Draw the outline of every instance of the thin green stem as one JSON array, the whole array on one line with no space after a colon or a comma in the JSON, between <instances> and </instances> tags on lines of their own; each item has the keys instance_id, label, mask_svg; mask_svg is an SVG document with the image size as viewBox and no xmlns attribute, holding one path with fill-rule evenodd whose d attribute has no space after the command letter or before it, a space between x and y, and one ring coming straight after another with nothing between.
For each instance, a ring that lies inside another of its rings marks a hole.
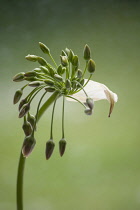
<instances>
[{"instance_id":1,"label":"thin green stem","mask_svg":"<svg viewBox=\"0 0 140 210\"><path fill-rule=\"evenodd\" d=\"M55 61L50 53L49 54L49 55L54 64L55 64L56 68L58 67Z\"/></svg>"},{"instance_id":2,"label":"thin green stem","mask_svg":"<svg viewBox=\"0 0 140 210\"><path fill-rule=\"evenodd\" d=\"M86 107L82 102L75 98L71 96L67 96L67 97L72 99L78 102L83 106L84 106L85 109Z\"/></svg>"},{"instance_id":3,"label":"thin green stem","mask_svg":"<svg viewBox=\"0 0 140 210\"><path fill-rule=\"evenodd\" d=\"M85 87L88 83L92 76L92 75L91 73L87 81L84 85L83 87Z\"/></svg>"},{"instance_id":4,"label":"thin green stem","mask_svg":"<svg viewBox=\"0 0 140 210\"><path fill-rule=\"evenodd\" d=\"M65 96L63 96L63 100L62 113L62 138L64 138L64 108L65 100Z\"/></svg>"},{"instance_id":5,"label":"thin green stem","mask_svg":"<svg viewBox=\"0 0 140 210\"><path fill-rule=\"evenodd\" d=\"M88 97L88 96L82 85L77 81L77 82L87 97Z\"/></svg>"},{"instance_id":6,"label":"thin green stem","mask_svg":"<svg viewBox=\"0 0 140 210\"><path fill-rule=\"evenodd\" d=\"M23 210L23 181L24 171L26 158L24 157L22 153L22 148L21 151L19 161L17 176L17 195L16 193L17 199L17 210ZM54 92L50 97L42 106L39 110L38 112L37 123L43 114L51 104L55 101L58 96L59 93L58 92Z\"/></svg>"},{"instance_id":7,"label":"thin green stem","mask_svg":"<svg viewBox=\"0 0 140 210\"><path fill-rule=\"evenodd\" d=\"M83 78L85 74L87 69L88 61L86 61L86 63L85 70L84 70L82 78Z\"/></svg>"},{"instance_id":8,"label":"thin green stem","mask_svg":"<svg viewBox=\"0 0 140 210\"><path fill-rule=\"evenodd\" d=\"M57 97L54 102L52 113L51 124L50 137L50 139L53 139L53 126L54 112L56 103L57 99Z\"/></svg>"}]
</instances>

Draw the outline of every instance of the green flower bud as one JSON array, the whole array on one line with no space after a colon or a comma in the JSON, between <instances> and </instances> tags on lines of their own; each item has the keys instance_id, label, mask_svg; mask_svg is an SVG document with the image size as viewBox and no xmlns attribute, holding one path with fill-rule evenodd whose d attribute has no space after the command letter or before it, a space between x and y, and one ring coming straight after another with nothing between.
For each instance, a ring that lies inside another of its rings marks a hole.
<instances>
[{"instance_id":1,"label":"green flower bud","mask_svg":"<svg viewBox=\"0 0 140 210\"><path fill-rule=\"evenodd\" d=\"M38 63L42 65L43 66L47 66L47 62L44 58L40 57L38 57Z\"/></svg>"},{"instance_id":2,"label":"green flower bud","mask_svg":"<svg viewBox=\"0 0 140 210\"><path fill-rule=\"evenodd\" d=\"M86 110L85 108L85 114L88 115L92 115L92 109L87 108Z\"/></svg>"},{"instance_id":3,"label":"green flower bud","mask_svg":"<svg viewBox=\"0 0 140 210\"><path fill-rule=\"evenodd\" d=\"M31 54L28 55L25 57L27 60L35 62L38 61L38 56L34 55L29 55Z\"/></svg>"},{"instance_id":4,"label":"green flower bud","mask_svg":"<svg viewBox=\"0 0 140 210\"><path fill-rule=\"evenodd\" d=\"M58 74L54 74L54 77L57 81L62 82L63 80L63 78Z\"/></svg>"},{"instance_id":5,"label":"green flower bud","mask_svg":"<svg viewBox=\"0 0 140 210\"><path fill-rule=\"evenodd\" d=\"M32 132L32 128L31 124L27 121L25 120L23 124L22 128L26 136L29 136Z\"/></svg>"},{"instance_id":6,"label":"green flower bud","mask_svg":"<svg viewBox=\"0 0 140 210\"><path fill-rule=\"evenodd\" d=\"M63 137L59 142L59 148L60 156L62 157L65 151L66 145L67 143L65 139Z\"/></svg>"},{"instance_id":7,"label":"green flower bud","mask_svg":"<svg viewBox=\"0 0 140 210\"><path fill-rule=\"evenodd\" d=\"M89 46L86 44L84 48L84 53L83 51L84 57L84 59L88 61L90 58L90 54L91 54Z\"/></svg>"},{"instance_id":8,"label":"green flower bud","mask_svg":"<svg viewBox=\"0 0 140 210\"><path fill-rule=\"evenodd\" d=\"M77 72L77 77L80 78L81 78L83 74L81 70L79 68Z\"/></svg>"},{"instance_id":9,"label":"green flower bud","mask_svg":"<svg viewBox=\"0 0 140 210\"><path fill-rule=\"evenodd\" d=\"M55 90L55 88L53 87L47 87L44 89L48 92L54 92Z\"/></svg>"},{"instance_id":10,"label":"green flower bud","mask_svg":"<svg viewBox=\"0 0 140 210\"><path fill-rule=\"evenodd\" d=\"M49 70L45 67L44 66L40 66L41 69L43 73L44 73L48 75L49 74Z\"/></svg>"},{"instance_id":11,"label":"green flower bud","mask_svg":"<svg viewBox=\"0 0 140 210\"><path fill-rule=\"evenodd\" d=\"M57 69L57 73L60 75L62 75L62 65L60 64Z\"/></svg>"},{"instance_id":12,"label":"green flower bud","mask_svg":"<svg viewBox=\"0 0 140 210\"><path fill-rule=\"evenodd\" d=\"M87 106L92 110L94 105L93 100L92 98L87 98L86 101Z\"/></svg>"},{"instance_id":13,"label":"green flower bud","mask_svg":"<svg viewBox=\"0 0 140 210\"><path fill-rule=\"evenodd\" d=\"M25 80L30 82L35 81L39 80L38 79L37 77L25 77Z\"/></svg>"},{"instance_id":14,"label":"green flower bud","mask_svg":"<svg viewBox=\"0 0 140 210\"><path fill-rule=\"evenodd\" d=\"M27 114L30 109L30 103L26 103L28 104L24 104L22 107L22 108L19 113L19 118L21 118Z\"/></svg>"},{"instance_id":15,"label":"green flower bud","mask_svg":"<svg viewBox=\"0 0 140 210\"><path fill-rule=\"evenodd\" d=\"M46 159L48 160L51 156L53 152L55 145L53 141L53 139L51 139L47 141L46 146L45 155L46 153Z\"/></svg>"},{"instance_id":16,"label":"green flower bud","mask_svg":"<svg viewBox=\"0 0 140 210\"><path fill-rule=\"evenodd\" d=\"M18 102L20 99L23 93L22 89L20 89L16 91L14 96L13 103L14 104L18 103Z\"/></svg>"},{"instance_id":17,"label":"green flower bud","mask_svg":"<svg viewBox=\"0 0 140 210\"><path fill-rule=\"evenodd\" d=\"M66 79L65 83L66 89L70 89L71 87L71 81L68 79Z\"/></svg>"},{"instance_id":18,"label":"green flower bud","mask_svg":"<svg viewBox=\"0 0 140 210\"><path fill-rule=\"evenodd\" d=\"M72 62L74 54L72 50L70 49L68 56L68 60L71 62Z\"/></svg>"},{"instance_id":19,"label":"green flower bud","mask_svg":"<svg viewBox=\"0 0 140 210\"><path fill-rule=\"evenodd\" d=\"M32 81L34 82L30 82L28 85L28 86L33 87L38 87L43 84L45 83L38 81Z\"/></svg>"},{"instance_id":20,"label":"green flower bud","mask_svg":"<svg viewBox=\"0 0 140 210\"><path fill-rule=\"evenodd\" d=\"M65 48L65 51L68 57L70 50L67 48Z\"/></svg>"},{"instance_id":21,"label":"green flower bud","mask_svg":"<svg viewBox=\"0 0 140 210\"><path fill-rule=\"evenodd\" d=\"M35 118L35 117L28 112L27 120L31 125L33 129L36 121ZM36 127L35 128L36 130Z\"/></svg>"},{"instance_id":22,"label":"green flower bud","mask_svg":"<svg viewBox=\"0 0 140 210\"><path fill-rule=\"evenodd\" d=\"M28 157L34 148L35 144L36 144L36 140L35 139L32 135L25 137L22 149L22 153L24 157Z\"/></svg>"},{"instance_id":23,"label":"green flower bud","mask_svg":"<svg viewBox=\"0 0 140 210\"><path fill-rule=\"evenodd\" d=\"M44 44L40 42L39 41L39 45L42 51L46 54L50 54L50 49Z\"/></svg>"},{"instance_id":24,"label":"green flower bud","mask_svg":"<svg viewBox=\"0 0 140 210\"><path fill-rule=\"evenodd\" d=\"M37 75L38 74L34 71L28 71L30 72L26 72L24 76L27 77L33 77Z\"/></svg>"},{"instance_id":25,"label":"green flower bud","mask_svg":"<svg viewBox=\"0 0 140 210\"><path fill-rule=\"evenodd\" d=\"M20 102L19 107L19 111L20 111L23 105L27 103L27 99L25 98L26 99L22 99Z\"/></svg>"},{"instance_id":26,"label":"green flower bud","mask_svg":"<svg viewBox=\"0 0 140 210\"><path fill-rule=\"evenodd\" d=\"M44 81L47 85L52 86L54 85L54 82L51 80L48 79Z\"/></svg>"},{"instance_id":27,"label":"green flower bud","mask_svg":"<svg viewBox=\"0 0 140 210\"><path fill-rule=\"evenodd\" d=\"M68 65L68 61L67 56L60 56L61 60L62 67L63 66L67 66Z\"/></svg>"},{"instance_id":28,"label":"green flower bud","mask_svg":"<svg viewBox=\"0 0 140 210\"><path fill-rule=\"evenodd\" d=\"M40 68L36 68L32 71L34 71L38 73L42 72L41 71L41 69Z\"/></svg>"},{"instance_id":29,"label":"green flower bud","mask_svg":"<svg viewBox=\"0 0 140 210\"><path fill-rule=\"evenodd\" d=\"M95 70L95 63L91 58L88 62L88 64L87 68L89 72L89 73L93 74Z\"/></svg>"},{"instance_id":30,"label":"green flower bud","mask_svg":"<svg viewBox=\"0 0 140 210\"><path fill-rule=\"evenodd\" d=\"M73 66L78 67L79 64L78 57L77 55L74 55L72 60L72 64Z\"/></svg>"},{"instance_id":31,"label":"green flower bud","mask_svg":"<svg viewBox=\"0 0 140 210\"><path fill-rule=\"evenodd\" d=\"M50 75L53 77L55 73L55 70L51 67L50 66L49 71Z\"/></svg>"},{"instance_id":32,"label":"green flower bud","mask_svg":"<svg viewBox=\"0 0 140 210\"><path fill-rule=\"evenodd\" d=\"M72 83L72 88L75 89L77 88L77 84L75 80L73 81L72 81L71 85Z\"/></svg>"},{"instance_id":33,"label":"green flower bud","mask_svg":"<svg viewBox=\"0 0 140 210\"><path fill-rule=\"evenodd\" d=\"M15 82L19 82L24 80L24 77L25 73L23 72L21 72L17 74L13 77L13 81Z\"/></svg>"},{"instance_id":34,"label":"green flower bud","mask_svg":"<svg viewBox=\"0 0 140 210\"><path fill-rule=\"evenodd\" d=\"M63 56L67 56L66 52L63 50L62 51L61 55Z\"/></svg>"}]
</instances>

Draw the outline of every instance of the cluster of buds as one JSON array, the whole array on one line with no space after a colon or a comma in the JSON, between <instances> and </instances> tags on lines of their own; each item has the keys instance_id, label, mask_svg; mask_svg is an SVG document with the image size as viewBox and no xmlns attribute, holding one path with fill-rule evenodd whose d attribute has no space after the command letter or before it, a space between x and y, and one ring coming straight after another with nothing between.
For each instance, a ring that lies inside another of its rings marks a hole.
<instances>
[{"instance_id":1,"label":"cluster of buds","mask_svg":"<svg viewBox=\"0 0 140 210\"><path fill-rule=\"evenodd\" d=\"M47 141L45 153L46 153L46 159L50 158L54 149L55 145L53 138L52 126L53 124L54 109L56 101L62 95L64 100L66 97L79 101L72 96L76 93L82 90L86 96L86 102L82 104L85 108L85 112L88 116L92 114L93 106L93 99L89 97L84 88L90 79L95 70L95 62L91 58L91 52L89 46L85 45L83 53L83 56L85 60L85 66L84 70L81 70L78 56L74 54L72 50L67 48L63 50L60 56L60 63L61 64L57 65L52 56L50 50L47 46L40 42L39 41L39 45L44 54L51 58L53 65L49 63L42 57L35 55L30 55L30 54L25 57L28 61L38 62L39 66L31 71L25 72L21 72L17 74L13 77L13 81L18 82L25 81L29 82L20 89L16 91L14 96L13 103L15 104L19 102L19 118L24 118L24 122L22 127L25 135L25 137L23 145L22 152L25 157L28 157L32 151L36 143L34 136L34 132L36 131L36 126L38 118L39 110L41 102L46 93L53 93L51 94L58 93L54 104L52 115L51 128L51 132L50 139ZM63 99L62 120L63 118L62 127L62 138L59 142L59 150L61 156L64 154L66 146L66 141L64 135L64 101ZM34 116L30 114L31 104L34 98L41 90L45 90L39 102L37 109L36 115ZM30 93L25 97L21 100L23 94L23 90L27 87L32 88ZM87 70L89 73L89 78L86 83L84 77Z\"/></svg>"}]
</instances>

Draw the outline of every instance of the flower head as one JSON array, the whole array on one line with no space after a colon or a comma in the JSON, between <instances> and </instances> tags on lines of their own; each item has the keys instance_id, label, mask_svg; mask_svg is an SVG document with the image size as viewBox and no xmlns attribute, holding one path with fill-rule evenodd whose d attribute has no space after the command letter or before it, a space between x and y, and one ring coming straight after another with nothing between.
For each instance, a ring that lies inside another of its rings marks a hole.
<instances>
[{"instance_id":1,"label":"flower head","mask_svg":"<svg viewBox=\"0 0 140 210\"><path fill-rule=\"evenodd\" d=\"M25 134L25 138L22 151L24 156L27 157L31 152L35 145L34 133L36 130L36 125L40 116L42 115L45 105L49 106L53 101L54 103L52 114L51 125L50 140L46 144L46 159L50 158L54 149L53 130L53 124L54 112L55 106L57 99L63 96L62 117L62 137L59 143L59 149L61 157L64 154L66 143L64 131L64 106L65 98L69 101L74 101L78 102L83 106L85 110L85 114L92 115L94 107L94 102L103 99L108 100L110 104L109 115L110 116L114 107L115 102L117 102L118 98L116 94L114 93L105 85L91 80L96 66L94 61L91 57L91 50L87 44L84 49L83 56L85 60L85 68L79 68L80 64L78 56L74 54L72 50L67 48L63 50L60 56L60 63L61 64L57 65L51 54L50 50L47 46L40 42L39 41L39 45L42 51L46 55L50 57L54 65L52 65L49 63L42 57L35 55L30 55L30 54L25 57L28 61L38 62L40 66L31 71L25 73L21 72L15 75L13 79L16 82L27 81L27 84L23 86L20 90L17 90L14 96L14 105L20 101L19 107L19 118L24 117L24 124L23 129ZM28 112L31 110L31 104L36 95L44 89L44 92L40 99L38 104L37 109L35 116L32 115ZM20 100L23 94L23 90L27 87L29 87L31 91L24 99ZM41 101L48 93L53 95L45 102L45 104L40 108ZM85 79L86 70L89 74L89 79Z\"/></svg>"}]
</instances>

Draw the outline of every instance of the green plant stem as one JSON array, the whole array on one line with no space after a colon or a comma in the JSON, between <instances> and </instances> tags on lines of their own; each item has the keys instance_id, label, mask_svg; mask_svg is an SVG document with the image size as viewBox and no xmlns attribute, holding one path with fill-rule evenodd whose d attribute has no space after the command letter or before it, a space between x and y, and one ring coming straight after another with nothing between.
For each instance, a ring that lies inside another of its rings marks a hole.
<instances>
[{"instance_id":1,"label":"green plant stem","mask_svg":"<svg viewBox=\"0 0 140 210\"><path fill-rule=\"evenodd\" d=\"M22 152L22 147L21 150L19 161L17 176L17 210L23 210L23 183L24 171L26 159L23 155ZM43 114L51 104L55 101L58 96L59 93L58 92L54 92L47 101L43 104L38 113L37 121L37 123Z\"/></svg>"}]
</instances>

